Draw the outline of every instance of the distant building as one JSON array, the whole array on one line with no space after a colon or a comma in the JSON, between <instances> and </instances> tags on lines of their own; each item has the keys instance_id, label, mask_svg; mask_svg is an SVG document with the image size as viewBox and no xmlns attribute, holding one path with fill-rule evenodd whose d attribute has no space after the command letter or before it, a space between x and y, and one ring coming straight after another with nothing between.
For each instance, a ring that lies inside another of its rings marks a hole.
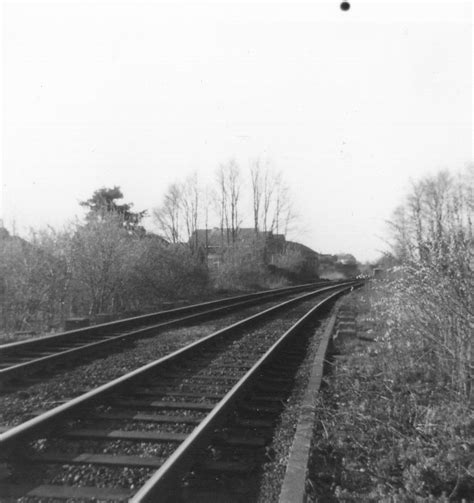
<instances>
[{"instance_id":1,"label":"distant building","mask_svg":"<svg viewBox=\"0 0 474 503\"><path fill-rule=\"evenodd\" d=\"M349 254L339 254L335 255L325 254L319 255L319 268L320 276L329 279L338 279L355 277L360 273L357 261L353 255Z\"/></svg>"},{"instance_id":2,"label":"distant building","mask_svg":"<svg viewBox=\"0 0 474 503\"><path fill-rule=\"evenodd\" d=\"M301 259L299 271L299 276L307 278L314 278L319 277L319 269L320 261L319 254L310 248L300 243L290 241L286 241L286 250L294 252L300 255Z\"/></svg>"},{"instance_id":3,"label":"distant building","mask_svg":"<svg viewBox=\"0 0 474 503\"><path fill-rule=\"evenodd\" d=\"M264 232L256 231L252 228L244 228L238 229L233 241L230 229L211 228L213 229L198 229L190 237L189 244L195 247L203 249L210 265L218 265L222 260L223 255L229 248L236 247L242 250L247 248L249 251L257 249L265 253L267 261L271 262L273 255L280 253L284 250L285 240L284 235L279 234L275 235L270 231Z\"/></svg>"},{"instance_id":4,"label":"distant building","mask_svg":"<svg viewBox=\"0 0 474 503\"><path fill-rule=\"evenodd\" d=\"M256 232L254 228L242 228L237 231L233 242L230 229L212 228L214 229L199 229L192 234L189 244L202 250L210 269L218 269L223 261L226 251L235 247L244 253L248 253L249 258L258 254L270 270L276 273L298 279L302 277L309 278L316 278L318 274L318 254L313 250L302 244L286 240L284 234L275 234L271 231L260 231ZM289 264L290 258L294 261Z\"/></svg>"}]
</instances>

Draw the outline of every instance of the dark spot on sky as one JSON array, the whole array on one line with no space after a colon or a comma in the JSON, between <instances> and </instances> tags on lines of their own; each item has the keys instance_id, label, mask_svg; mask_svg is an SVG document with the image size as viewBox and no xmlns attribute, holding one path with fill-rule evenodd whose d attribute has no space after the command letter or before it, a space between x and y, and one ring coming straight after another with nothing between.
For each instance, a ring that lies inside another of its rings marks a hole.
<instances>
[{"instance_id":1,"label":"dark spot on sky","mask_svg":"<svg viewBox=\"0 0 474 503\"><path fill-rule=\"evenodd\" d=\"M341 10L346 11L348 11L350 8L350 3L348 2L342 2L340 5Z\"/></svg>"}]
</instances>

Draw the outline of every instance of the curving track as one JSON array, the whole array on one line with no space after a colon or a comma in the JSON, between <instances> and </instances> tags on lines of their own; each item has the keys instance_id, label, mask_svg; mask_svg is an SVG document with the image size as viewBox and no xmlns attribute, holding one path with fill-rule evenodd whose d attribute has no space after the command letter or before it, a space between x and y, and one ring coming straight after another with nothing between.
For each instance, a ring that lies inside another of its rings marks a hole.
<instances>
[{"instance_id":1,"label":"curving track","mask_svg":"<svg viewBox=\"0 0 474 503\"><path fill-rule=\"evenodd\" d=\"M196 457L196 453L211 441L222 441L228 445L262 447L262 438L239 434L239 428L265 428L265 420L238 413L236 434L218 430L237 408L260 412L277 409L280 398L269 395L268 389L279 387L280 371L290 362L292 351L287 344L325 305L355 283L344 286L322 288L282 303L221 330L171 354L81 396L0 435L0 450L11 472L9 481L0 485L2 501L13 501L25 495L33 501L48 501L53 498L87 501L107 500L122 501L173 501L177 485ZM216 471L249 470L249 463L226 461L205 463L200 467ZM286 345L286 364L272 368L278 355ZM24 484L25 473L31 483ZM320 298L314 307L314 297Z\"/></svg>"}]
</instances>

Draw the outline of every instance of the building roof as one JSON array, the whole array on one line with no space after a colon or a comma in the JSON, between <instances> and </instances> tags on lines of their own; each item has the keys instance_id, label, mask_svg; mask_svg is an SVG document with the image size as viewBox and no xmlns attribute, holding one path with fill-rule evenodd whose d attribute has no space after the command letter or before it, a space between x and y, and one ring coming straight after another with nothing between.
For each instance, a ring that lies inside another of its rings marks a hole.
<instances>
[{"instance_id":1,"label":"building roof","mask_svg":"<svg viewBox=\"0 0 474 503\"><path fill-rule=\"evenodd\" d=\"M227 240L227 234L231 235L231 229L225 228L222 230L219 228L213 228L211 229L197 229L192 235L191 239L193 242L196 238L199 244L207 244L208 247L222 247L222 239L226 245ZM242 244L254 242L256 235L254 228L241 228L237 230L236 238L236 242ZM271 231L259 231L257 235L259 239L284 240L284 235L273 235Z\"/></svg>"},{"instance_id":2,"label":"building roof","mask_svg":"<svg viewBox=\"0 0 474 503\"><path fill-rule=\"evenodd\" d=\"M300 252L305 255L313 255L318 256L319 254L315 251L307 246L297 242L287 241L286 243L287 247Z\"/></svg>"}]
</instances>

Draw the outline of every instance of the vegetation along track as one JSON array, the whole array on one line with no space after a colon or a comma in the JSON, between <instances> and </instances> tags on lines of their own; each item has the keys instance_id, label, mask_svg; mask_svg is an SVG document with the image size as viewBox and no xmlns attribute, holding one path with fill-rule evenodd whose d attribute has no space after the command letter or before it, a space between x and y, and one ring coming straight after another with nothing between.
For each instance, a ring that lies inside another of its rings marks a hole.
<instances>
[{"instance_id":1,"label":"vegetation along track","mask_svg":"<svg viewBox=\"0 0 474 503\"><path fill-rule=\"evenodd\" d=\"M159 332L169 328L203 321L223 314L284 296L293 294L313 288L327 282L320 282L266 291L223 299L150 314L104 324L3 345L0 346L0 386L12 380L22 379L42 369L51 370L54 366L61 365L68 361L86 358L90 359L101 355L104 351L110 352L112 348L121 349L127 344L139 338L154 336Z\"/></svg>"},{"instance_id":2,"label":"vegetation along track","mask_svg":"<svg viewBox=\"0 0 474 503\"><path fill-rule=\"evenodd\" d=\"M85 501L107 500L166 501L165 491L171 491L191 462L196 459L197 451L215 437L216 430L259 380L262 370L291 335L316 312L313 297L320 295L326 301L342 293L345 288L332 286L303 295L243 320L204 338L5 432L0 437L0 451L4 460L3 471L9 473L0 486L1 501L39 501L50 501L58 498ZM262 412L276 403L273 397L258 396L246 401L248 409ZM221 436L222 442L229 444L254 445L255 441L238 435ZM265 427L265 421L241 418L240 427ZM239 469L240 463L213 464L216 470ZM273 381L278 385L279 376L273 376Z\"/></svg>"}]
</instances>

